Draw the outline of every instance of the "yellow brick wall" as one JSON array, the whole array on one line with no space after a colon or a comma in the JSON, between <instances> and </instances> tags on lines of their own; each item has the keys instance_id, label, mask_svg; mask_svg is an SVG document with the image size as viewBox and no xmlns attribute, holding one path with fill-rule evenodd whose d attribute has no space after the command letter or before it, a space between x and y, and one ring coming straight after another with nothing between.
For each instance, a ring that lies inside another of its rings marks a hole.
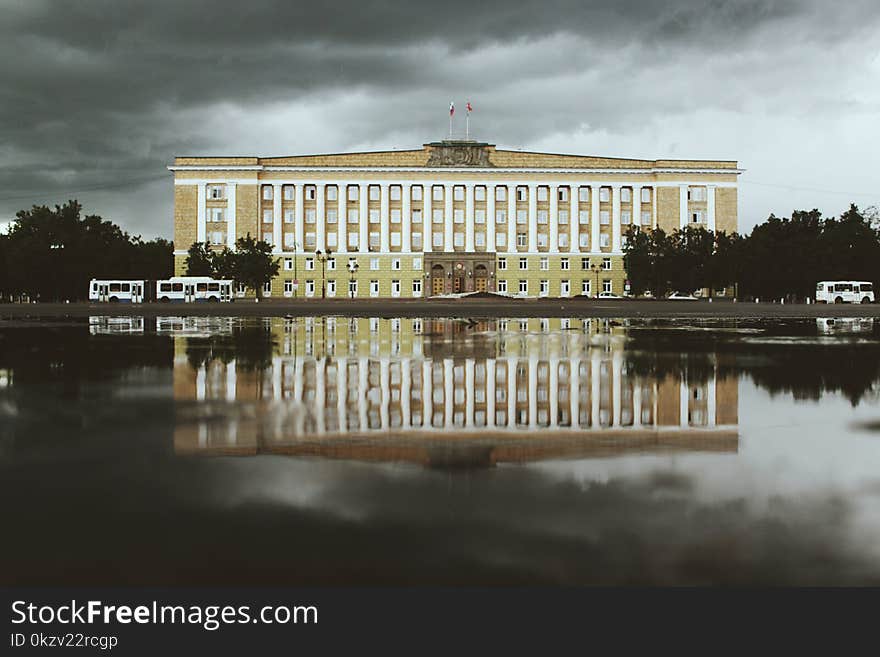
<instances>
[{"instance_id":1,"label":"yellow brick wall","mask_svg":"<svg viewBox=\"0 0 880 657\"><path fill-rule=\"evenodd\" d=\"M174 189L174 245L176 249L185 250L197 240L197 188L193 185L176 185Z\"/></svg>"},{"instance_id":2,"label":"yellow brick wall","mask_svg":"<svg viewBox=\"0 0 880 657\"><path fill-rule=\"evenodd\" d=\"M258 221L259 213L259 185L238 185L236 189L236 237L245 237L249 232L252 237L259 238L260 234Z\"/></svg>"},{"instance_id":3,"label":"yellow brick wall","mask_svg":"<svg viewBox=\"0 0 880 657\"><path fill-rule=\"evenodd\" d=\"M657 213L658 227L669 233L680 227L680 188L676 186L674 187L661 187L657 188L657 201L658 199Z\"/></svg>"},{"instance_id":4,"label":"yellow brick wall","mask_svg":"<svg viewBox=\"0 0 880 657\"><path fill-rule=\"evenodd\" d=\"M730 233L738 230L738 201L736 188L716 188L716 230Z\"/></svg>"}]
</instances>

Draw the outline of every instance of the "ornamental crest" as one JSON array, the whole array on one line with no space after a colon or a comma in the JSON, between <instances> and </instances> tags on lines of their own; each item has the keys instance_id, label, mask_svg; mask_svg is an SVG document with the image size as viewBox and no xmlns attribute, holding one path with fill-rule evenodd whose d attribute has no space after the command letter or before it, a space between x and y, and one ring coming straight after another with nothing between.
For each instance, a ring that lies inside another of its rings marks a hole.
<instances>
[{"instance_id":1,"label":"ornamental crest","mask_svg":"<svg viewBox=\"0 0 880 657\"><path fill-rule=\"evenodd\" d=\"M428 161L426 166L459 166L490 167L489 154L485 144L472 142L448 142L430 144L431 149Z\"/></svg>"}]
</instances>

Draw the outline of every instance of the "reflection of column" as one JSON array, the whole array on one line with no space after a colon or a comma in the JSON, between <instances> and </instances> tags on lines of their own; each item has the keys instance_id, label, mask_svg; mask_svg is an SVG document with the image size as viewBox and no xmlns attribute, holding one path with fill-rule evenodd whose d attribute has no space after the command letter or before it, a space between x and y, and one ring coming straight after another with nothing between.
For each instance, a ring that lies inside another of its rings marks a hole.
<instances>
[{"instance_id":1,"label":"reflection of column","mask_svg":"<svg viewBox=\"0 0 880 657\"><path fill-rule=\"evenodd\" d=\"M432 426L433 404L432 373L432 360L423 360L421 364L422 370L422 407L423 425L426 429Z\"/></svg>"},{"instance_id":2,"label":"reflection of column","mask_svg":"<svg viewBox=\"0 0 880 657\"><path fill-rule=\"evenodd\" d=\"M507 420L508 427L516 427L515 417L516 413L516 370L514 362L511 358L506 358L507 376L508 407Z\"/></svg>"},{"instance_id":3,"label":"reflection of column","mask_svg":"<svg viewBox=\"0 0 880 657\"><path fill-rule=\"evenodd\" d=\"M448 428L452 427L453 413L453 396L454 392L453 379L453 360L448 358L443 360L444 374L444 427Z\"/></svg>"},{"instance_id":4,"label":"reflection of column","mask_svg":"<svg viewBox=\"0 0 880 657\"><path fill-rule=\"evenodd\" d=\"M622 391L622 355L620 351L615 351L612 355L612 380L613 408L612 425L616 427L620 427L621 421Z\"/></svg>"},{"instance_id":5,"label":"reflection of column","mask_svg":"<svg viewBox=\"0 0 880 657\"><path fill-rule=\"evenodd\" d=\"M347 361L340 359L337 363L337 407L339 430L340 433L346 432L348 428L347 423L347 394L348 390L347 379Z\"/></svg>"},{"instance_id":6,"label":"reflection of column","mask_svg":"<svg viewBox=\"0 0 880 657\"><path fill-rule=\"evenodd\" d=\"M317 359L315 363L316 376L315 377L315 396L314 409L316 420L316 433L320 436L325 433L326 408L326 392L325 365L323 359Z\"/></svg>"},{"instance_id":7,"label":"reflection of column","mask_svg":"<svg viewBox=\"0 0 880 657\"><path fill-rule=\"evenodd\" d=\"M303 401L303 369L304 365L302 356L297 356L293 359L294 367L294 388L293 397L296 402L299 403Z\"/></svg>"},{"instance_id":8,"label":"reflection of column","mask_svg":"<svg viewBox=\"0 0 880 657\"><path fill-rule=\"evenodd\" d=\"M529 412L528 424L531 429L537 427L537 375L538 361L537 356L530 356L528 360L528 365L529 369L528 376L528 388L527 390L529 402L528 404Z\"/></svg>"},{"instance_id":9,"label":"reflection of column","mask_svg":"<svg viewBox=\"0 0 880 657\"><path fill-rule=\"evenodd\" d=\"M487 407L486 414L488 427L493 427L495 422L495 398L496 392L495 388L496 384L495 373L495 359L486 359L486 403Z\"/></svg>"},{"instance_id":10,"label":"reflection of column","mask_svg":"<svg viewBox=\"0 0 880 657\"><path fill-rule=\"evenodd\" d=\"M714 373L712 373L709 378L707 384L707 411L708 417L707 422L709 426L716 426L716 377Z\"/></svg>"},{"instance_id":11,"label":"reflection of column","mask_svg":"<svg viewBox=\"0 0 880 657\"><path fill-rule=\"evenodd\" d=\"M282 388L281 384L282 378L282 360L280 356L273 356L272 361L272 397L275 401L282 399Z\"/></svg>"},{"instance_id":12,"label":"reflection of column","mask_svg":"<svg viewBox=\"0 0 880 657\"><path fill-rule=\"evenodd\" d=\"M689 423L688 413L689 397L689 392L686 380L683 375L680 381L680 427L687 427Z\"/></svg>"},{"instance_id":13,"label":"reflection of column","mask_svg":"<svg viewBox=\"0 0 880 657\"><path fill-rule=\"evenodd\" d=\"M207 364L204 364L196 370L196 401L204 401L206 398L206 388L207 368Z\"/></svg>"},{"instance_id":14,"label":"reflection of column","mask_svg":"<svg viewBox=\"0 0 880 657\"><path fill-rule=\"evenodd\" d=\"M579 409L580 399L579 385L580 381L579 374L579 360L573 359L569 359L569 394L570 398L571 428L575 429L579 427L580 417Z\"/></svg>"},{"instance_id":15,"label":"reflection of column","mask_svg":"<svg viewBox=\"0 0 880 657\"><path fill-rule=\"evenodd\" d=\"M633 426L636 427L641 425L641 380L634 380L633 385Z\"/></svg>"},{"instance_id":16,"label":"reflection of column","mask_svg":"<svg viewBox=\"0 0 880 657\"><path fill-rule=\"evenodd\" d=\"M233 358L226 366L226 401L236 401L236 362Z\"/></svg>"},{"instance_id":17,"label":"reflection of column","mask_svg":"<svg viewBox=\"0 0 880 657\"><path fill-rule=\"evenodd\" d=\"M465 391L466 399L465 422L465 427L469 427L473 426L474 416L475 373L475 366L474 359L468 358L465 362Z\"/></svg>"},{"instance_id":18,"label":"reflection of column","mask_svg":"<svg viewBox=\"0 0 880 657\"><path fill-rule=\"evenodd\" d=\"M400 396L401 416L401 428L408 428L411 424L410 410L411 394L411 359L405 358L400 362L401 372L401 392Z\"/></svg>"},{"instance_id":19,"label":"reflection of column","mask_svg":"<svg viewBox=\"0 0 880 657\"><path fill-rule=\"evenodd\" d=\"M390 359L384 356L380 361L380 379L381 397L380 414L381 430L387 430L389 425L390 378Z\"/></svg>"},{"instance_id":20,"label":"reflection of column","mask_svg":"<svg viewBox=\"0 0 880 657\"><path fill-rule=\"evenodd\" d=\"M600 389L601 385L600 372L600 355L599 350L595 348L591 350L591 362L590 366L591 374L591 388L590 392L591 406L591 427L597 430L600 426L599 418L600 404Z\"/></svg>"},{"instance_id":21,"label":"reflection of column","mask_svg":"<svg viewBox=\"0 0 880 657\"><path fill-rule=\"evenodd\" d=\"M549 361L550 370L549 377L549 424L552 428L557 426L558 418L558 374L559 360L554 358Z\"/></svg>"},{"instance_id":22,"label":"reflection of column","mask_svg":"<svg viewBox=\"0 0 880 657\"><path fill-rule=\"evenodd\" d=\"M358 360L358 388L357 392L358 396L359 428L362 431L366 431L369 427L367 411L368 373L368 359L361 356Z\"/></svg>"}]
</instances>

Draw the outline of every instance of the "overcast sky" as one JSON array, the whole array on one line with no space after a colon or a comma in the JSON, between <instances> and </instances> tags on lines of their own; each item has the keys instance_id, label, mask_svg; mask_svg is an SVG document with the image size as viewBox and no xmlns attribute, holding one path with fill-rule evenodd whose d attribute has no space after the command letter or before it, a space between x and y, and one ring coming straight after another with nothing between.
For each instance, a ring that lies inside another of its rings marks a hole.
<instances>
[{"instance_id":1,"label":"overcast sky","mask_svg":"<svg viewBox=\"0 0 880 657\"><path fill-rule=\"evenodd\" d=\"M0 0L0 221L33 204L55 204L76 196L88 209L147 237L172 235L172 184L165 167L175 155L280 155L417 147L446 135L449 102L473 102L472 135L505 148L624 157L736 159L747 170L740 180L740 229L745 232L769 214L813 207L837 215L853 200L863 206L880 204L880 78L880 4L875 0L832 2L825 0L495 0L438 2L343 0L328 3L275 0L76 0Z\"/></svg>"}]
</instances>

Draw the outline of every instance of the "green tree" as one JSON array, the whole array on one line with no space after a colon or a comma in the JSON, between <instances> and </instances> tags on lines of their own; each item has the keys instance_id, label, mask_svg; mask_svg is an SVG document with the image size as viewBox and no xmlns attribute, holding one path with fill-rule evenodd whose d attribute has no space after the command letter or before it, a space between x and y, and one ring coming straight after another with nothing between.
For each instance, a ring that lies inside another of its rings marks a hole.
<instances>
[{"instance_id":1,"label":"green tree","mask_svg":"<svg viewBox=\"0 0 880 657\"><path fill-rule=\"evenodd\" d=\"M237 253L225 246L221 251L212 253L212 267L213 275L219 279L229 279L236 280L237 270Z\"/></svg>"},{"instance_id":2,"label":"green tree","mask_svg":"<svg viewBox=\"0 0 880 657\"><path fill-rule=\"evenodd\" d=\"M272 277L276 276L280 268L280 259L272 258L272 246L264 241L255 239L248 233L245 237L239 238L236 242L236 247L234 261L234 280L248 288L253 289L259 299L262 295L262 291L264 284L270 281Z\"/></svg>"},{"instance_id":3,"label":"green tree","mask_svg":"<svg viewBox=\"0 0 880 657\"><path fill-rule=\"evenodd\" d=\"M195 242L189 247L186 260L185 259L187 276L213 276L214 272L213 253L207 243L203 242Z\"/></svg>"}]
</instances>

